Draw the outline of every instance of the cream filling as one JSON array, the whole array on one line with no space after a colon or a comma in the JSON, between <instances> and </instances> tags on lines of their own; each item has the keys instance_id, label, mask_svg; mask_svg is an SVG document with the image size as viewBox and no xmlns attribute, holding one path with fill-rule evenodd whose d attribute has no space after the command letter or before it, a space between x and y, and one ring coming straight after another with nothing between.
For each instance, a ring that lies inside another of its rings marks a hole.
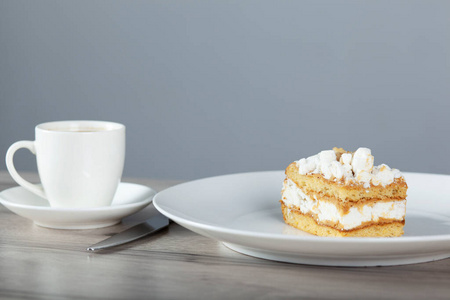
<instances>
[{"instance_id":1,"label":"cream filling","mask_svg":"<svg viewBox=\"0 0 450 300\"><path fill-rule=\"evenodd\" d=\"M298 207L303 214L312 214L316 216L318 221L321 222L330 221L334 223L339 223L343 226L344 230L349 230L359 226L366 222L372 221L377 222L379 218L397 220L403 220L406 212L406 200L374 203L369 205L366 205L361 208L353 207L349 209L348 213L341 215L337 207L332 203L315 199L312 199L308 196L290 179L286 179L283 184L282 197L282 201L289 207L293 206Z\"/></svg>"}]
</instances>

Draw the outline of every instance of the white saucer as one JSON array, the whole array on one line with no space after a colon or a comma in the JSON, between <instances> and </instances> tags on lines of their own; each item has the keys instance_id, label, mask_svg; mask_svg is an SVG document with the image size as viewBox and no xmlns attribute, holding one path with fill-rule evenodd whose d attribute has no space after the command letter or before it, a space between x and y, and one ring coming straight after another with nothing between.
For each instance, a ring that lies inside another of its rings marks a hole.
<instances>
[{"instance_id":1,"label":"white saucer","mask_svg":"<svg viewBox=\"0 0 450 300\"><path fill-rule=\"evenodd\" d=\"M106 227L119 223L121 219L138 211L150 204L156 192L151 188L141 185L129 183L120 183L111 206L91 208L56 208L50 207L48 201L36 195L21 187L10 188L0 192L0 202L11 211L23 217L33 220L35 224L45 227L59 229L88 229Z\"/></svg>"}]
</instances>

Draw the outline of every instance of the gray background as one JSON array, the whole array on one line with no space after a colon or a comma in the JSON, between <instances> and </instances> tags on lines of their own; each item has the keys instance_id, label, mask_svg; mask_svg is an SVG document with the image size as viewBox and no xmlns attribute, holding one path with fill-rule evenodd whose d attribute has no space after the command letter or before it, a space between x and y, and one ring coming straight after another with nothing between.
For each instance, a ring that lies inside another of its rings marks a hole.
<instances>
[{"instance_id":1,"label":"gray background","mask_svg":"<svg viewBox=\"0 0 450 300\"><path fill-rule=\"evenodd\" d=\"M292 161L338 145L353 151L360 146L371 147L376 164L386 163L401 170L450 174L449 143L450 81L450 1L135 1L0 1L0 153L3 157L9 145L18 140L34 140L34 126L41 122L68 119L95 119L122 122L127 126L127 150L125 176L142 176L154 178L191 179L236 172L283 169ZM36 170L34 157L24 149L17 153L15 161L19 170ZM0 169L6 169L2 158Z\"/></svg>"}]
</instances>

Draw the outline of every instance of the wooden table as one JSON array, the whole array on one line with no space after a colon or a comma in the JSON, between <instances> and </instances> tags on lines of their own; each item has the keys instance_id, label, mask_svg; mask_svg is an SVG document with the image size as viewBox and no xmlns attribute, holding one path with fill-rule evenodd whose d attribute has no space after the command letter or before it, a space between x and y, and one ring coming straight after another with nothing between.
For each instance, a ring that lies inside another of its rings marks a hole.
<instances>
[{"instance_id":1,"label":"wooden table","mask_svg":"<svg viewBox=\"0 0 450 300\"><path fill-rule=\"evenodd\" d=\"M230 250L217 241L201 236L175 224L155 235L109 250L91 253L86 251L86 247L146 219L155 209L151 206L132 216L125 218L121 224L107 228L87 230L58 230L39 227L31 221L16 215L0 205L0 299L201 299L269 299L288 298L327 299L450 299L450 259L420 264L390 267L353 268L323 267L275 262L243 255ZM146 179L130 179L125 181L139 183L161 190L178 182ZM0 172L0 191L16 185L6 172ZM27 179L37 181L36 174L26 174Z\"/></svg>"}]
</instances>

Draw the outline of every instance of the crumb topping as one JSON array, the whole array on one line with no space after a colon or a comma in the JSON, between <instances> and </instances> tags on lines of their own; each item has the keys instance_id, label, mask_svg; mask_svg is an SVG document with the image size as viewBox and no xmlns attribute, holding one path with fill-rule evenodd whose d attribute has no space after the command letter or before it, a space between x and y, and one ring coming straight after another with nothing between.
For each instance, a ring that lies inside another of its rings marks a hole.
<instances>
[{"instance_id":1,"label":"crumb topping","mask_svg":"<svg viewBox=\"0 0 450 300\"><path fill-rule=\"evenodd\" d=\"M390 184L398 178L403 178L402 173L397 169L392 169L385 164L374 166L374 158L371 154L371 149L360 147L353 153L344 151L342 148L335 148L332 150L324 150L317 154L307 158L303 158L296 162L300 175L313 174L322 174L325 179L337 181L341 181L345 184L352 184L354 183L363 184L365 188L369 188L371 184L375 186L381 185L385 186Z\"/></svg>"}]
</instances>

